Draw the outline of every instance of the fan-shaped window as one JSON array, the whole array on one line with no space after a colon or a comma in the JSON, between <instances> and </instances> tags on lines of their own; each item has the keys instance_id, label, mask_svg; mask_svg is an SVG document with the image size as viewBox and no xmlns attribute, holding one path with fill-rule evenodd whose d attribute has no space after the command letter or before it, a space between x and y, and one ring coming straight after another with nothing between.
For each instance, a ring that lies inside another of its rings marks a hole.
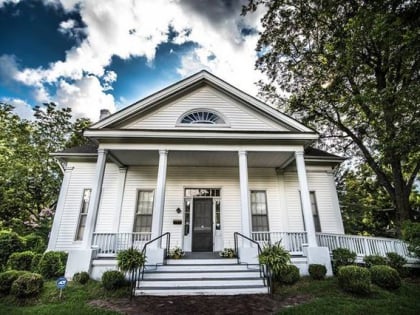
<instances>
[{"instance_id":1,"label":"fan-shaped window","mask_svg":"<svg viewBox=\"0 0 420 315\"><path fill-rule=\"evenodd\" d=\"M220 116L213 112L205 110L199 110L191 112L190 112L183 116L181 120L180 121L181 124L208 124L212 125L217 124L225 124L225 122Z\"/></svg>"}]
</instances>

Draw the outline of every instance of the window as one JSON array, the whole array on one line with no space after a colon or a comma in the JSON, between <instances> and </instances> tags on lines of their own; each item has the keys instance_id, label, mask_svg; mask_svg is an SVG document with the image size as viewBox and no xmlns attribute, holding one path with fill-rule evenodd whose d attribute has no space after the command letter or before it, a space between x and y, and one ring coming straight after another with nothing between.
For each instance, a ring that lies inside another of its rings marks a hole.
<instances>
[{"instance_id":1,"label":"window","mask_svg":"<svg viewBox=\"0 0 420 315\"><path fill-rule=\"evenodd\" d=\"M314 191L310 191L310 199L312 212L315 229L315 232L321 232L320 218L319 217L316 199L315 193Z\"/></svg>"},{"instance_id":2,"label":"window","mask_svg":"<svg viewBox=\"0 0 420 315\"><path fill-rule=\"evenodd\" d=\"M83 236L85 229L87 217L91 194L91 189L84 189L83 191L81 207L80 212L78 225L75 238L76 241L80 241L83 240Z\"/></svg>"},{"instance_id":3,"label":"window","mask_svg":"<svg viewBox=\"0 0 420 315\"><path fill-rule=\"evenodd\" d=\"M203 110L195 110L197 111L190 112L186 114L181 118L180 123L183 124L206 124L210 125L221 124L225 124L225 121L217 114L211 111Z\"/></svg>"},{"instance_id":4,"label":"window","mask_svg":"<svg viewBox=\"0 0 420 315\"><path fill-rule=\"evenodd\" d=\"M137 204L134 227L133 232L151 232L152 221L153 205L153 201L154 191L138 191Z\"/></svg>"},{"instance_id":5,"label":"window","mask_svg":"<svg viewBox=\"0 0 420 315\"><path fill-rule=\"evenodd\" d=\"M268 220L268 215L266 197L266 191L251 191L251 203L252 225L252 231L254 232L265 231L263 232L269 231Z\"/></svg>"}]
</instances>

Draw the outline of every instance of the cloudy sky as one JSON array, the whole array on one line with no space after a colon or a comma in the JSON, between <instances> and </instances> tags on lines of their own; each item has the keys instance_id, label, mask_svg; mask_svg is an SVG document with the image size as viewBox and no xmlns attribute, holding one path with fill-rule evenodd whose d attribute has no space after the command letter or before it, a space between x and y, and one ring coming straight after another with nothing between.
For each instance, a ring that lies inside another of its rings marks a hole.
<instances>
[{"instance_id":1,"label":"cloudy sky","mask_svg":"<svg viewBox=\"0 0 420 315\"><path fill-rule=\"evenodd\" d=\"M52 101L64 107L71 107L76 117L84 116L97 121L100 109L106 108L114 112L162 88L202 69L206 69L254 96L258 91L254 83L261 77L254 69L256 43L260 27L259 22L262 12L240 16L241 7L247 0L19 0L0 0L0 101L14 105L17 113L23 117L30 117L32 106Z\"/></svg>"}]
</instances>

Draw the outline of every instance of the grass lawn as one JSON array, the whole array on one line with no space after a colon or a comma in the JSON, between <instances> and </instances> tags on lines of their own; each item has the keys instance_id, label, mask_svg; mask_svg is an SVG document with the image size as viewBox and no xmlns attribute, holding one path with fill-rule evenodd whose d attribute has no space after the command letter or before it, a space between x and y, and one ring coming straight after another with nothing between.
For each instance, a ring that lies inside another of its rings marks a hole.
<instances>
[{"instance_id":1,"label":"grass lawn","mask_svg":"<svg viewBox=\"0 0 420 315\"><path fill-rule=\"evenodd\" d=\"M291 297L302 296L309 297L309 301L303 304L282 309L281 314L325 314L329 315L366 314L372 315L403 314L407 315L420 313L420 282L418 278L416 281L404 280L401 288L390 292L373 285L373 293L369 296L357 296L345 293L339 289L336 278L319 281L303 278L295 285L278 287L272 298L280 301ZM0 314L12 315L17 314L51 314L58 315L65 314L80 315L87 314L91 315L100 314L119 314L114 312L91 307L88 302L95 299L110 300L128 296L128 290L124 289L113 292L104 291L99 282L91 281L85 285L76 284L71 282L63 292L63 297L60 301L54 280L45 283L44 291L38 298L22 304L10 297L0 298Z\"/></svg>"}]
</instances>

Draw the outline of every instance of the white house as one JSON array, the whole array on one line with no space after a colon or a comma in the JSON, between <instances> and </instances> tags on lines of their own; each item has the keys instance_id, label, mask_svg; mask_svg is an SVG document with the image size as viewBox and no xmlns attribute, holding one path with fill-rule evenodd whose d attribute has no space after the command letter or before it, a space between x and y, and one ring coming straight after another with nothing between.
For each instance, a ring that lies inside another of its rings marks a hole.
<instances>
[{"instance_id":1,"label":"white house","mask_svg":"<svg viewBox=\"0 0 420 315\"><path fill-rule=\"evenodd\" d=\"M67 150L54 155L65 164L65 172L50 238L48 249L69 251L66 273L70 277L77 271L88 271L97 279L105 269L115 268L115 253L132 245L141 249L145 243L165 233L170 232L170 245L165 237L151 243L146 252L148 265L165 264L164 247L180 247L186 252L218 252L235 246L234 233L239 231L238 242L241 263L257 264L257 251L254 243L246 241L246 237L259 241L280 241L292 254L302 273L306 273L308 263L323 263L330 269L329 249L318 246L316 232L344 234L343 226L332 170L344 159L310 147L318 137L317 133L290 117L252 97L206 71L201 71L93 124L84 134L93 144Z\"/></svg>"}]
</instances>

